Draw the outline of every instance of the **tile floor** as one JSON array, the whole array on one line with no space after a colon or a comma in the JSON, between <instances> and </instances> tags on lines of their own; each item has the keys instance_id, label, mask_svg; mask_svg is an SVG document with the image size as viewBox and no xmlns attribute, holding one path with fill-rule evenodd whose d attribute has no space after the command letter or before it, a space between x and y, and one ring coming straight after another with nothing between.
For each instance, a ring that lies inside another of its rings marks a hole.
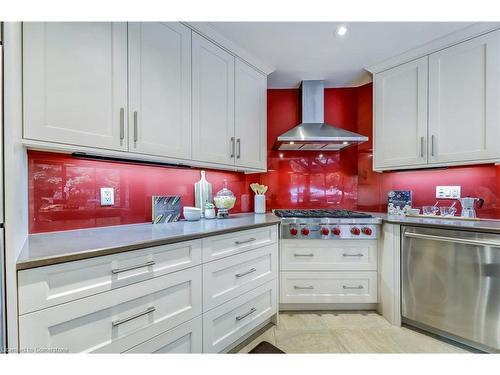
<instances>
[{"instance_id":1,"label":"tile floor","mask_svg":"<svg viewBox=\"0 0 500 375\"><path fill-rule=\"evenodd\" d=\"M246 353L262 341L268 341L287 353L468 353L464 349L454 346L407 328L393 326L375 312L322 312L292 313L282 312L280 316L279 325L270 327L242 348L238 353Z\"/></svg>"}]
</instances>

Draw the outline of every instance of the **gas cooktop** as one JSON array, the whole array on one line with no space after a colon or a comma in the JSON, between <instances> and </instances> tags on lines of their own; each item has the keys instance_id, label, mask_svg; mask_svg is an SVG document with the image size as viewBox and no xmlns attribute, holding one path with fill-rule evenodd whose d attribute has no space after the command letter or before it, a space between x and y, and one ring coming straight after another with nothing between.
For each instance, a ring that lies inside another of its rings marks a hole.
<instances>
[{"instance_id":1,"label":"gas cooktop","mask_svg":"<svg viewBox=\"0 0 500 375\"><path fill-rule=\"evenodd\" d=\"M282 209L278 209L273 211L275 215L281 218L370 218L373 216L368 214L359 212L340 209L287 209L289 210Z\"/></svg>"}]
</instances>

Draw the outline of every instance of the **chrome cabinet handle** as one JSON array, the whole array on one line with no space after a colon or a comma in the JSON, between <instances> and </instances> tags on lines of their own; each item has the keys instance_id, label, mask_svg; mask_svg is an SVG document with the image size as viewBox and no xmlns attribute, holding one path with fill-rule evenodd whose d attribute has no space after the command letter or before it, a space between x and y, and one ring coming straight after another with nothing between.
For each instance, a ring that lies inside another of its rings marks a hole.
<instances>
[{"instance_id":1,"label":"chrome cabinet handle","mask_svg":"<svg viewBox=\"0 0 500 375\"><path fill-rule=\"evenodd\" d=\"M343 289L362 289L365 288L361 285L353 287L343 285L343 287L342 285Z\"/></svg>"},{"instance_id":2,"label":"chrome cabinet handle","mask_svg":"<svg viewBox=\"0 0 500 375\"><path fill-rule=\"evenodd\" d=\"M145 311L134 314L126 318L113 321L112 324L113 327L120 325L129 321L150 313L154 312L157 309L154 307L148 307Z\"/></svg>"},{"instance_id":3,"label":"chrome cabinet handle","mask_svg":"<svg viewBox=\"0 0 500 375\"><path fill-rule=\"evenodd\" d=\"M421 239L426 239L438 241L454 243L467 244L488 247L486 246L495 247L500 247L500 243L493 242L489 241L476 240L459 238L455 238L440 236L430 235L415 233L406 232L404 235L406 237Z\"/></svg>"},{"instance_id":4,"label":"chrome cabinet handle","mask_svg":"<svg viewBox=\"0 0 500 375\"><path fill-rule=\"evenodd\" d=\"M420 155L423 159L424 155L424 137L422 137L424 136L420 137Z\"/></svg>"},{"instance_id":5,"label":"chrome cabinet handle","mask_svg":"<svg viewBox=\"0 0 500 375\"><path fill-rule=\"evenodd\" d=\"M300 290L304 289L305 290L309 290L314 289L314 286L300 286L294 285L294 289L298 289Z\"/></svg>"},{"instance_id":6,"label":"chrome cabinet handle","mask_svg":"<svg viewBox=\"0 0 500 375\"><path fill-rule=\"evenodd\" d=\"M245 318L250 315L256 311L258 310L254 307L252 307L248 312L242 315L236 317L235 319L238 321L239 321Z\"/></svg>"},{"instance_id":7,"label":"chrome cabinet handle","mask_svg":"<svg viewBox=\"0 0 500 375\"><path fill-rule=\"evenodd\" d=\"M123 140L124 138L124 134L125 130L124 128L125 124L124 123L124 116L125 116L124 112L124 108L120 108L120 140Z\"/></svg>"},{"instance_id":8,"label":"chrome cabinet handle","mask_svg":"<svg viewBox=\"0 0 500 375\"><path fill-rule=\"evenodd\" d=\"M236 142L237 142L237 154L236 158L239 159L241 156L241 141L239 137Z\"/></svg>"},{"instance_id":9,"label":"chrome cabinet handle","mask_svg":"<svg viewBox=\"0 0 500 375\"><path fill-rule=\"evenodd\" d=\"M342 256L345 257L362 257L365 255L361 254L351 254L343 253Z\"/></svg>"},{"instance_id":10,"label":"chrome cabinet handle","mask_svg":"<svg viewBox=\"0 0 500 375\"><path fill-rule=\"evenodd\" d=\"M234 158L235 154L235 138L233 137L231 137L231 153L230 157L233 158Z\"/></svg>"},{"instance_id":11,"label":"chrome cabinet handle","mask_svg":"<svg viewBox=\"0 0 500 375\"><path fill-rule=\"evenodd\" d=\"M135 110L133 114L134 126L134 142L135 144L138 140L138 112L136 111Z\"/></svg>"},{"instance_id":12,"label":"chrome cabinet handle","mask_svg":"<svg viewBox=\"0 0 500 375\"><path fill-rule=\"evenodd\" d=\"M433 135L431 135L431 156L435 156L434 146L435 142L435 136Z\"/></svg>"},{"instance_id":13,"label":"chrome cabinet handle","mask_svg":"<svg viewBox=\"0 0 500 375\"><path fill-rule=\"evenodd\" d=\"M155 264L155 261L149 261L144 263L130 266L121 268L112 269L112 273L115 274L117 274L123 272L140 268L145 267L151 266Z\"/></svg>"},{"instance_id":14,"label":"chrome cabinet handle","mask_svg":"<svg viewBox=\"0 0 500 375\"><path fill-rule=\"evenodd\" d=\"M234 275L238 278L239 278L254 272L256 271L256 268L252 268L246 272Z\"/></svg>"},{"instance_id":15,"label":"chrome cabinet handle","mask_svg":"<svg viewBox=\"0 0 500 375\"><path fill-rule=\"evenodd\" d=\"M297 257L313 257L314 255L313 253L305 254L300 254L294 253L294 256Z\"/></svg>"},{"instance_id":16,"label":"chrome cabinet handle","mask_svg":"<svg viewBox=\"0 0 500 375\"><path fill-rule=\"evenodd\" d=\"M247 243L252 242L256 240L256 238L248 238L250 239L239 241L235 241L235 244L238 245Z\"/></svg>"}]
</instances>

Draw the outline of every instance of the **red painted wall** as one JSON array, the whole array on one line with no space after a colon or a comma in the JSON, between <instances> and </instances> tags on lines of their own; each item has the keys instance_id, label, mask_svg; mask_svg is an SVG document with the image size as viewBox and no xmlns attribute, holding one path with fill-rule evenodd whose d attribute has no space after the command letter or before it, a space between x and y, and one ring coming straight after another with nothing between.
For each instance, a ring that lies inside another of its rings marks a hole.
<instances>
[{"instance_id":1,"label":"red painted wall","mask_svg":"<svg viewBox=\"0 0 500 375\"><path fill-rule=\"evenodd\" d=\"M180 195L182 206L194 206L194 183L200 179L199 169L180 169L78 159L62 154L28 151L29 169L29 232L33 233L146 222L151 222L151 195ZM238 198L235 206L232 212L244 212L253 211L253 201L250 197L249 184L257 178L242 173L207 170L207 178L213 185L214 194L222 188L223 180L227 179L229 187ZM100 187L115 187L115 206L101 207L99 201Z\"/></svg>"},{"instance_id":2,"label":"red painted wall","mask_svg":"<svg viewBox=\"0 0 500 375\"><path fill-rule=\"evenodd\" d=\"M278 135L301 122L299 89L268 90L268 172L258 175L246 175L234 172L207 171L207 179L214 184L214 193L221 188L223 179L227 179L238 199L233 212L249 212L253 210L253 195L248 186L251 182L258 181L269 186L266 208L341 208L381 212L386 210L386 193L393 189L412 189L414 194L414 207L434 203L435 185L462 185L462 194L485 198L484 208L478 212L479 216L500 218L500 168L493 165L473 166L434 170L376 173L372 171L372 85L368 84L357 88L325 89L325 121L370 137L370 142L338 152L279 152L271 149ZM30 151L28 155L29 165L29 187L30 233L134 223L149 222L151 218L151 195L170 194L182 195L182 206L192 206L194 202L193 184L199 179L199 169L179 169L76 159L66 155ZM112 187L116 189L114 207L101 207L98 200L100 187Z\"/></svg>"}]
</instances>

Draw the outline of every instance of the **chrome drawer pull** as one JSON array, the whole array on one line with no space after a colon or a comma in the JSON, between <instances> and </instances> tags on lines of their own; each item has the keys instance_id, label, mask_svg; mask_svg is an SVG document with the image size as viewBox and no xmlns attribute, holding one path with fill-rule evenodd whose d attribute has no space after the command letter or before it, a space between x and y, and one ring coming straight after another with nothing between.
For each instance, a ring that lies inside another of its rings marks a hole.
<instances>
[{"instance_id":1,"label":"chrome drawer pull","mask_svg":"<svg viewBox=\"0 0 500 375\"><path fill-rule=\"evenodd\" d=\"M361 285L353 287L351 287L343 285L343 289L362 289L365 288Z\"/></svg>"},{"instance_id":2,"label":"chrome drawer pull","mask_svg":"<svg viewBox=\"0 0 500 375\"><path fill-rule=\"evenodd\" d=\"M127 267L112 269L112 273L115 274L144 267L146 267L151 266L155 264L155 261L149 261L142 264L135 265Z\"/></svg>"},{"instance_id":3,"label":"chrome drawer pull","mask_svg":"<svg viewBox=\"0 0 500 375\"><path fill-rule=\"evenodd\" d=\"M138 313L135 314L123 319L117 320L112 322L112 326L114 327L122 324L139 317L146 315L155 311L157 309L154 307L148 307L145 311Z\"/></svg>"},{"instance_id":4,"label":"chrome drawer pull","mask_svg":"<svg viewBox=\"0 0 500 375\"><path fill-rule=\"evenodd\" d=\"M239 278L254 272L256 271L256 268L252 268L246 272L234 275L238 278Z\"/></svg>"},{"instance_id":5,"label":"chrome drawer pull","mask_svg":"<svg viewBox=\"0 0 500 375\"><path fill-rule=\"evenodd\" d=\"M258 310L254 307L252 307L248 312L242 315L236 317L235 319L238 321L239 321L245 318L250 315L256 311Z\"/></svg>"},{"instance_id":6,"label":"chrome drawer pull","mask_svg":"<svg viewBox=\"0 0 500 375\"><path fill-rule=\"evenodd\" d=\"M314 289L314 286L299 286L295 285L294 288L295 289L304 289L309 290Z\"/></svg>"},{"instance_id":7,"label":"chrome drawer pull","mask_svg":"<svg viewBox=\"0 0 500 375\"><path fill-rule=\"evenodd\" d=\"M294 256L297 257L313 257L314 255L313 253L305 254L299 254L295 253Z\"/></svg>"},{"instance_id":8,"label":"chrome drawer pull","mask_svg":"<svg viewBox=\"0 0 500 375\"><path fill-rule=\"evenodd\" d=\"M361 257L365 255L361 254L351 254L343 253L342 256L345 257Z\"/></svg>"},{"instance_id":9,"label":"chrome drawer pull","mask_svg":"<svg viewBox=\"0 0 500 375\"><path fill-rule=\"evenodd\" d=\"M256 241L256 238L249 238L249 239L241 241L235 241L235 244L238 245L247 243L251 242Z\"/></svg>"}]
</instances>

